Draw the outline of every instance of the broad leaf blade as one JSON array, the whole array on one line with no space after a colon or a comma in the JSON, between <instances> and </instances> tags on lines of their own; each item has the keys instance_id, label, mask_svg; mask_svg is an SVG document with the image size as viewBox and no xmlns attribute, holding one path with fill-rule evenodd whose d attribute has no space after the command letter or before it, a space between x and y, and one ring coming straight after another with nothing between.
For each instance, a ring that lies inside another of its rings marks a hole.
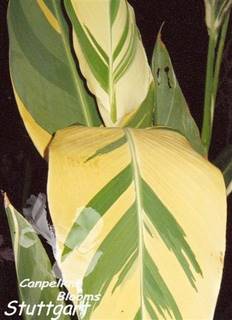
<instances>
[{"instance_id":1,"label":"broad leaf blade","mask_svg":"<svg viewBox=\"0 0 232 320\"><path fill-rule=\"evenodd\" d=\"M30 310L38 304L42 302L45 304L53 303L53 308L50 308L50 315L53 315L53 309L59 305L63 308L65 307L64 301L58 301L57 297L60 291L57 285L57 281L54 275L53 276L52 266L45 250L36 232L23 216L16 211L6 200L6 210L13 246L18 284L20 300L27 305L30 305ZM48 308L41 308L40 315L38 312L38 308L36 308L32 316L24 312L24 319L39 319L43 320L47 318ZM28 281L31 281L35 286L36 281L42 282L46 280L49 285L53 283L53 287L46 287L43 289L36 287L29 286ZM71 318L67 315L61 313L59 319L66 320Z\"/></svg>"},{"instance_id":2,"label":"broad leaf blade","mask_svg":"<svg viewBox=\"0 0 232 320\"><path fill-rule=\"evenodd\" d=\"M169 54L161 38L161 34L158 34L152 58L152 70L155 83L155 108L154 119L155 125L168 127L176 130L183 134L188 139L192 145L199 153L204 154L204 150L202 145L198 128L190 113L187 103L177 80Z\"/></svg>"},{"instance_id":3,"label":"broad leaf blade","mask_svg":"<svg viewBox=\"0 0 232 320\"><path fill-rule=\"evenodd\" d=\"M126 116L127 122L134 117L134 113L142 108L141 120L143 114L148 113L146 123L139 124L143 127L147 124L152 125L152 112L153 106L150 97L150 90L154 90L153 86L151 85L153 81L151 71L147 61L146 55L135 22L134 13L132 7L124 0L120 1L114 0L97 0L93 1L85 0L76 1L72 0L65 0L65 6L73 27L73 41L75 52L79 61L81 70L87 81L88 86L91 92L96 96L99 109L106 126L121 126ZM139 125L137 121L134 126Z\"/></svg>"},{"instance_id":4,"label":"broad leaf blade","mask_svg":"<svg viewBox=\"0 0 232 320\"><path fill-rule=\"evenodd\" d=\"M58 130L76 123L87 125L97 126L101 124L95 101L86 90L85 85L77 70L76 64L71 52L71 48L69 42L69 30L62 11L62 1L58 0L54 1L50 0L22 0L14 1L9 1L8 16L8 25L10 44L10 69L11 77L20 111L24 121L28 122L28 118L25 120L25 112L29 113L37 124L39 131L39 126L47 133L52 134ZM37 146L37 130L32 131L29 125L27 127L28 131ZM40 154L46 146L46 141L42 141L42 146L40 146Z\"/></svg>"},{"instance_id":5,"label":"broad leaf blade","mask_svg":"<svg viewBox=\"0 0 232 320\"><path fill-rule=\"evenodd\" d=\"M48 188L48 199L62 257L61 268L65 279L79 282L80 286L79 291L70 290L74 295L83 292L99 297L90 306L84 319L97 318L118 319L122 316L128 319L157 319L162 318L185 319L212 318L220 285L222 270L222 261L225 249L226 203L224 182L221 173L190 147L186 139L175 131L160 129L145 129L93 128L73 127L58 132L50 146ZM128 296L133 300L133 304L128 304ZM215 220L212 224L212 214ZM209 223L211 228L209 233L208 227Z\"/></svg>"}]
</instances>

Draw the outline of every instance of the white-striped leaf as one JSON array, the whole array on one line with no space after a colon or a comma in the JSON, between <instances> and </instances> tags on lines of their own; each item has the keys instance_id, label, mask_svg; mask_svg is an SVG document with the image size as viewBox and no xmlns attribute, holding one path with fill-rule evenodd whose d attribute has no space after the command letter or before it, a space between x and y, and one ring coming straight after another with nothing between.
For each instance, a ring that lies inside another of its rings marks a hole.
<instances>
[{"instance_id":1,"label":"white-striped leaf","mask_svg":"<svg viewBox=\"0 0 232 320\"><path fill-rule=\"evenodd\" d=\"M92 302L84 319L212 319L221 280L225 247L226 213L226 201L225 188L222 175L217 169L191 148L186 139L175 131L160 129L129 129L72 127L58 132L50 146L49 161L48 194L50 210L56 231L63 275L66 280L71 282L78 281L79 285L77 289L69 288L74 295L80 293L100 296L99 301Z\"/></svg>"},{"instance_id":2,"label":"white-striped leaf","mask_svg":"<svg viewBox=\"0 0 232 320\"><path fill-rule=\"evenodd\" d=\"M136 126L151 126L152 122L153 98L153 82L152 77L140 36L135 23L135 19L133 10L126 0L94 0L65 0L65 7L72 23L73 31L73 42L75 51L80 64L81 70L87 81L88 86L92 93L96 96L100 112L104 121L107 126L125 126L130 122L138 111L142 109L142 114L137 121Z\"/></svg>"}]
</instances>

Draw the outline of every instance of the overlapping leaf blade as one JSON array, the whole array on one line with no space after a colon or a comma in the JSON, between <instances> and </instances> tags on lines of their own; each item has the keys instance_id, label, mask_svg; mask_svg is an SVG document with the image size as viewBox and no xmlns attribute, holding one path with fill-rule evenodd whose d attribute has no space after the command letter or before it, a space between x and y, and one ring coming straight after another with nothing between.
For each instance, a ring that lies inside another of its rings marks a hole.
<instances>
[{"instance_id":1,"label":"overlapping leaf blade","mask_svg":"<svg viewBox=\"0 0 232 320\"><path fill-rule=\"evenodd\" d=\"M161 39L161 34L159 33L157 37L152 59L152 70L155 82L155 106L154 121L155 125L168 127L176 130L183 134L188 139L192 145L199 153L204 154L204 150L202 145L198 128L189 110L187 103L177 80L169 54L165 45Z\"/></svg>"},{"instance_id":2,"label":"overlapping leaf blade","mask_svg":"<svg viewBox=\"0 0 232 320\"><path fill-rule=\"evenodd\" d=\"M127 319L142 319L171 318L180 319L204 317L209 319L213 313L222 274L221 257L225 249L225 217L226 213L225 190L221 174L197 153L193 151L188 142L175 131L159 129L93 129L73 127L57 133L51 145L49 157L49 179L48 188L49 204L58 239L59 247L62 253L61 268L65 278L80 283L79 291L101 297L90 305L85 319L98 318L119 318L123 315ZM211 233L207 231L213 213L215 218ZM72 193L62 193L63 187L70 189ZM183 289L185 294L188 304L183 302ZM128 304L128 295L133 299L133 304ZM71 288L73 294L79 293Z\"/></svg>"},{"instance_id":3,"label":"overlapping leaf blade","mask_svg":"<svg viewBox=\"0 0 232 320\"><path fill-rule=\"evenodd\" d=\"M16 99L19 106L20 113L28 126L29 133L37 146L42 137L36 138L41 131L52 135L57 129L64 128L72 124L79 123L85 125L97 126L101 124L94 98L88 93L84 83L77 70L76 62L72 54L69 39L69 32L67 23L65 18L61 0L22 0L14 1L9 1L8 16L8 26L10 42L10 69L12 84L15 90ZM50 138L43 140L39 149L42 154ZM30 121L35 121L37 125L36 129L31 131Z\"/></svg>"},{"instance_id":4,"label":"overlapping leaf blade","mask_svg":"<svg viewBox=\"0 0 232 320\"><path fill-rule=\"evenodd\" d=\"M90 90L96 96L99 109L106 125L109 126L124 126L134 119L140 109L142 113L134 126L138 126L143 127L152 125L153 95L153 80L142 43L135 23L134 12L130 5L124 0L120 1L114 0L98 0L94 1L84 0L77 1L69 0L65 0L65 6L73 27L73 42L75 51L80 64L81 70L86 79Z\"/></svg>"}]
</instances>

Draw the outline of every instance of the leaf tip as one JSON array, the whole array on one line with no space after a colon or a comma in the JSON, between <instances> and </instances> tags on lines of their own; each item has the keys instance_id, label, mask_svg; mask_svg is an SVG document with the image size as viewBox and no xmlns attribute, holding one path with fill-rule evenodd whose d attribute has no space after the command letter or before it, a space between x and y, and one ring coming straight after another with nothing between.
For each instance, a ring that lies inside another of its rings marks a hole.
<instances>
[{"instance_id":1,"label":"leaf tip","mask_svg":"<svg viewBox=\"0 0 232 320\"><path fill-rule=\"evenodd\" d=\"M3 196L4 202L4 206L6 210L10 205L10 202L8 197L6 193L7 192L2 191L1 192Z\"/></svg>"},{"instance_id":2,"label":"leaf tip","mask_svg":"<svg viewBox=\"0 0 232 320\"><path fill-rule=\"evenodd\" d=\"M166 22L167 21L163 21L160 27L158 34L160 37L161 39L161 34L164 26Z\"/></svg>"}]
</instances>

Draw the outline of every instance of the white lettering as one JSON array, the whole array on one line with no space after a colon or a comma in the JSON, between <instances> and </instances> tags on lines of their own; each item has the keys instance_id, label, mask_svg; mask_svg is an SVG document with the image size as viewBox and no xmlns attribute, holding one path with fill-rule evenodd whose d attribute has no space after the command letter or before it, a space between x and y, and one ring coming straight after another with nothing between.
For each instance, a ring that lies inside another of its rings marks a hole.
<instances>
[{"instance_id":1,"label":"white lettering","mask_svg":"<svg viewBox=\"0 0 232 320\"><path fill-rule=\"evenodd\" d=\"M59 292L59 293L57 297L57 301L64 301L65 299L65 295L67 294L63 291Z\"/></svg>"},{"instance_id":2,"label":"white lettering","mask_svg":"<svg viewBox=\"0 0 232 320\"><path fill-rule=\"evenodd\" d=\"M28 283L30 280L31 279L24 279L24 280L20 282L20 287L27 287Z\"/></svg>"},{"instance_id":3,"label":"white lettering","mask_svg":"<svg viewBox=\"0 0 232 320\"><path fill-rule=\"evenodd\" d=\"M7 306L9 308L14 310L10 313L9 313L6 311L4 311L4 314L7 316L11 316L15 314L17 310L17 309L14 305L14 304L18 304L18 301L16 300L12 300L14 301L9 302Z\"/></svg>"}]
</instances>

